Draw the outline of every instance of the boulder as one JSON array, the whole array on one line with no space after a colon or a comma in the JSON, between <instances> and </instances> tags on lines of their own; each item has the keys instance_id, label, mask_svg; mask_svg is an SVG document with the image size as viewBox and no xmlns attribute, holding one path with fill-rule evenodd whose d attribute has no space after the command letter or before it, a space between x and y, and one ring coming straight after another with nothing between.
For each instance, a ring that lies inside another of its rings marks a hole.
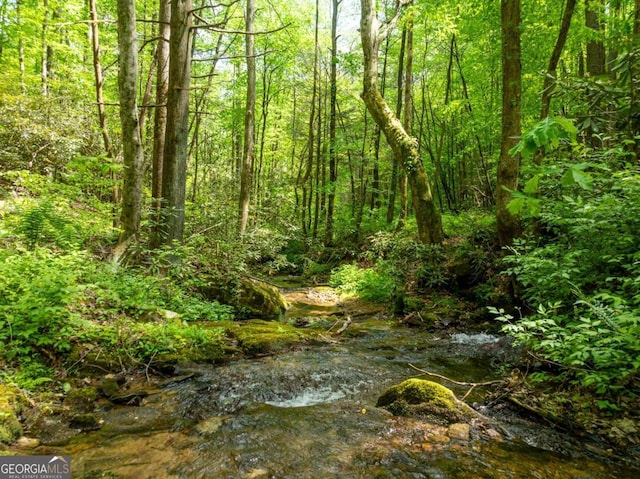
<instances>
[{"instance_id":1,"label":"boulder","mask_svg":"<svg viewBox=\"0 0 640 479\"><path fill-rule=\"evenodd\" d=\"M431 422L438 424L448 424L464 422L472 417L470 408L464 403L458 400L452 391L438 383L421 379L413 378L404 381L387 389L379 398L376 405L386 409L395 415L402 416L426 418Z\"/></svg>"},{"instance_id":2,"label":"boulder","mask_svg":"<svg viewBox=\"0 0 640 479\"><path fill-rule=\"evenodd\" d=\"M288 306L285 299L278 288L266 282L247 276L243 276L238 279L238 285L234 288L230 288L229 284L218 285L213 278L209 279L203 278L204 285L200 287L201 294L208 300L214 300L234 306L240 319L254 318L259 319L278 319L286 310Z\"/></svg>"}]
</instances>

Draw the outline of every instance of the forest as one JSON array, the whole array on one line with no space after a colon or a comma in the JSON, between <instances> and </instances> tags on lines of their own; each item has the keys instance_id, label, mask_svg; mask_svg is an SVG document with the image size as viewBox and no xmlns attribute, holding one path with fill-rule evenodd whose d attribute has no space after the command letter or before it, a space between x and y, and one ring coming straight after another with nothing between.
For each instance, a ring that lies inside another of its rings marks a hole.
<instances>
[{"instance_id":1,"label":"forest","mask_svg":"<svg viewBox=\"0 0 640 479\"><path fill-rule=\"evenodd\" d=\"M0 448L2 452L38 422L26 410L37 409L38 418L98 374L162 374L183 360L215 364L289 348L313 339L281 318L286 307L278 292L291 280L304 287L329 286L343 297L379 306L390 322L436 334L479 330L509 337L519 355L503 367L502 393L527 412L566 429L600 435L616 450L640 446L640 0L433 0L220 0L0 0ZM339 333L357 323L353 313Z\"/></svg>"}]
</instances>

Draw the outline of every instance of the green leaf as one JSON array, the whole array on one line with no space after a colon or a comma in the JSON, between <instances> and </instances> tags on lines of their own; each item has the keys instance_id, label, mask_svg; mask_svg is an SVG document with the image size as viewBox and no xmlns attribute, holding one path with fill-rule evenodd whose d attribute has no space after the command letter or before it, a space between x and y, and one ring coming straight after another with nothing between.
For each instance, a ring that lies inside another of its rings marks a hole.
<instances>
[{"instance_id":1,"label":"green leaf","mask_svg":"<svg viewBox=\"0 0 640 479\"><path fill-rule=\"evenodd\" d=\"M580 168L576 168L576 166L571 166L565 173L562 178L561 182L563 186L568 187L572 186L577 185L584 190L591 190L592 186L593 180L590 175L580 170Z\"/></svg>"},{"instance_id":2,"label":"green leaf","mask_svg":"<svg viewBox=\"0 0 640 479\"><path fill-rule=\"evenodd\" d=\"M530 179L526 182L524 187L523 189L524 193L531 195L532 195L538 192L538 187L541 175L540 174L536 174Z\"/></svg>"},{"instance_id":3,"label":"green leaf","mask_svg":"<svg viewBox=\"0 0 640 479\"><path fill-rule=\"evenodd\" d=\"M522 197L518 198L515 198L508 203L507 205L507 209L513 216L520 214L523 210L525 206L525 201L527 201L523 198Z\"/></svg>"}]
</instances>

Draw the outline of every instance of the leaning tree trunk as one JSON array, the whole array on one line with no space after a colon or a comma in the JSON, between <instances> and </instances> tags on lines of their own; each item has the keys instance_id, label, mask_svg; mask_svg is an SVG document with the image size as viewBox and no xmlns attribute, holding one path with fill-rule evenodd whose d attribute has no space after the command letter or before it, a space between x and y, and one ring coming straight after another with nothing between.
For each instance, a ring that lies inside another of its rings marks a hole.
<instances>
[{"instance_id":1,"label":"leaning tree trunk","mask_svg":"<svg viewBox=\"0 0 640 479\"><path fill-rule=\"evenodd\" d=\"M555 87L556 71L563 49L567 39L573 14L577 0L567 0L565 6L557 39L552 52L547 69L544 81L542 96L541 119L545 118L549 115L551 98L553 92Z\"/></svg>"},{"instance_id":2,"label":"leaning tree trunk","mask_svg":"<svg viewBox=\"0 0 640 479\"><path fill-rule=\"evenodd\" d=\"M502 246L509 245L520 232L520 222L518 217L512 214L507 207L512 198L511 192L517 189L520 170L520 159L518 154L512 156L509 152L518 141L521 134L521 55L520 32L520 0L502 0L501 4L502 26L502 83L503 87L501 149L498 165L496 210L497 220L497 229L499 241Z\"/></svg>"},{"instance_id":3,"label":"leaning tree trunk","mask_svg":"<svg viewBox=\"0 0 640 479\"><path fill-rule=\"evenodd\" d=\"M118 16L118 43L120 54L118 80L120 103L120 115L122 130L123 158L123 180L121 221L122 231L120 242L125 244L136 238L139 232L141 214L142 192L143 151L140 133L137 100L138 48L136 38L136 24L135 3L128 0L118 0L117 4Z\"/></svg>"},{"instance_id":4,"label":"leaning tree trunk","mask_svg":"<svg viewBox=\"0 0 640 479\"><path fill-rule=\"evenodd\" d=\"M364 85L362 97L370 113L384 134L398 162L402 165L406 173L413 197L419 239L423 243L441 243L443 236L441 218L433 200L429 179L418 153L417 141L404 129L401 122L389 107L378 89L378 49L380 41L388 30L381 35L376 14L375 0L361 0L361 21L360 25L364 57Z\"/></svg>"}]
</instances>

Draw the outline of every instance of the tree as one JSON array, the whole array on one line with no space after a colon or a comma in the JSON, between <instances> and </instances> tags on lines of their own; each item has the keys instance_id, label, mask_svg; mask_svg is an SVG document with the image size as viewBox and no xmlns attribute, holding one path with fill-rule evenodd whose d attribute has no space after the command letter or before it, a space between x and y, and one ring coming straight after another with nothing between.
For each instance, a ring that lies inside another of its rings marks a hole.
<instances>
[{"instance_id":1,"label":"tree","mask_svg":"<svg viewBox=\"0 0 640 479\"><path fill-rule=\"evenodd\" d=\"M604 28L601 16L604 14L604 5L603 0L585 0L585 25L591 32L592 37L588 39L586 50L586 69L588 74L592 76L598 76L606 73L606 51L603 40L600 37Z\"/></svg>"},{"instance_id":2,"label":"tree","mask_svg":"<svg viewBox=\"0 0 640 479\"><path fill-rule=\"evenodd\" d=\"M255 42L254 35L255 5L255 0L247 0L245 18L246 29L245 40L245 48L247 68L247 87L245 108L244 139L243 158L240 171L239 227L239 235L244 235L247 225L252 184L254 153L255 131L256 76Z\"/></svg>"},{"instance_id":3,"label":"tree","mask_svg":"<svg viewBox=\"0 0 640 479\"><path fill-rule=\"evenodd\" d=\"M103 77L100 59L100 46L98 20L96 5L96 0L89 0L90 15L91 23L90 27L92 51L94 71L94 78L96 93L96 99L98 110L100 128L102 134L105 151L108 156L112 157L111 144L107 123L104 98L103 93Z\"/></svg>"},{"instance_id":4,"label":"tree","mask_svg":"<svg viewBox=\"0 0 640 479\"><path fill-rule=\"evenodd\" d=\"M380 23L377 18L375 0L361 0L361 19L360 26L364 58L364 74L362 98L373 118L383 132L398 162L402 165L407 175L413 197L419 239L423 243L441 243L443 236L440 214L433 200L429 178L418 152L417 141L404 128L400 121L390 108L380 93L378 86L378 51L381 40L387 35L395 22L390 22L382 32L380 28ZM406 0L398 3L406 4Z\"/></svg>"},{"instance_id":5,"label":"tree","mask_svg":"<svg viewBox=\"0 0 640 479\"><path fill-rule=\"evenodd\" d=\"M175 241L182 241L184 233L187 165L189 114L189 102L191 55L192 0L172 0L171 7L169 61L169 77L167 103L167 120L163 160L162 183L162 204L158 232L160 244L170 245Z\"/></svg>"},{"instance_id":6,"label":"tree","mask_svg":"<svg viewBox=\"0 0 640 479\"><path fill-rule=\"evenodd\" d=\"M542 103L540 118L545 119L549 114L551 98L554 89L556 77L556 71L564 46L566 42L573 14L577 0L566 0L565 7L562 16L561 23L556 42L551 55L547 69L544 81L541 104Z\"/></svg>"},{"instance_id":7,"label":"tree","mask_svg":"<svg viewBox=\"0 0 640 479\"><path fill-rule=\"evenodd\" d=\"M511 155L510 150L519 140L521 133L521 98L522 84L520 27L521 23L520 10L520 0L501 0L502 78L502 125L500 155L498 164L497 181L498 187L496 203L497 227L499 241L502 246L509 245L520 232L520 223L519 218L508 210L507 206L512 197L510 192L517 189L520 170L520 159L519 154Z\"/></svg>"},{"instance_id":8,"label":"tree","mask_svg":"<svg viewBox=\"0 0 640 479\"><path fill-rule=\"evenodd\" d=\"M316 105L318 93L319 70L318 66L319 46L318 40L319 24L319 0L316 0L315 13L315 26L313 66L313 75L312 92L309 110L308 131L308 141L306 161L303 165L299 181L302 187L302 207L301 214L302 230L305 235L309 233L311 222L311 208L313 192L312 184L312 177L314 158L315 130L316 116Z\"/></svg>"},{"instance_id":9,"label":"tree","mask_svg":"<svg viewBox=\"0 0 640 479\"><path fill-rule=\"evenodd\" d=\"M169 56L170 34L171 8L170 0L159 0L159 18L158 45L156 51L156 96L154 114L153 147L152 158L152 197L156 202L156 209L159 214L161 206L162 190L162 176L167 116L167 105L169 73Z\"/></svg>"},{"instance_id":10,"label":"tree","mask_svg":"<svg viewBox=\"0 0 640 479\"><path fill-rule=\"evenodd\" d=\"M330 98L329 102L330 106L329 121L329 188L327 208L327 220L324 244L329 246L333 240L334 209L335 205L336 187L338 177L337 162L336 136L337 100L337 65L338 59L337 44L338 36L337 32L338 12L341 0L333 0L332 6L331 51L330 80Z\"/></svg>"},{"instance_id":11,"label":"tree","mask_svg":"<svg viewBox=\"0 0 640 479\"><path fill-rule=\"evenodd\" d=\"M118 0L117 4L118 18L118 43L120 55L119 65L118 82L120 102L120 115L122 131L123 157L124 170L123 177L121 223L122 228L121 243L127 243L138 236L141 217L143 154L139 123L137 100L138 54L138 49L136 37L136 22L135 3L128 0Z\"/></svg>"}]
</instances>

